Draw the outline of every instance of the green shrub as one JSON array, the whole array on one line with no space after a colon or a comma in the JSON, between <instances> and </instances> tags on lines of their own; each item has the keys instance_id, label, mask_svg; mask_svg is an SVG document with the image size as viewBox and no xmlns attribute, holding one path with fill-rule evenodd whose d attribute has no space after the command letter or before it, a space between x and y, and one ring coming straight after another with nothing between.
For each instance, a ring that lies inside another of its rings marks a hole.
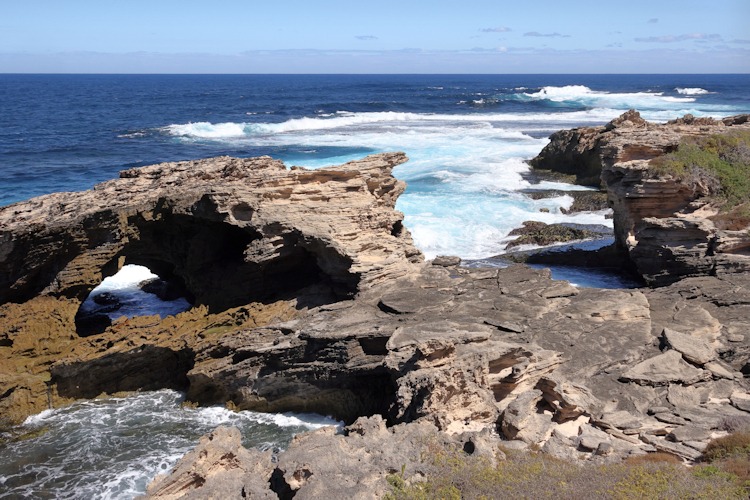
<instances>
[{"instance_id":1,"label":"green shrub","mask_svg":"<svg viewBox=\"0 0 750 500\"><path fill-rule=\"evenodd\" d=\"M650 163L652 173L656 176L666 174L672 175L693 188L696 193L706 190L726 212L750 200L750 131L733 131L728 133L695 138L685 138L674 152L655 158Z\"/></svg>"},{"instance_id":2,"label":"green shrub","mask_svg":"<svg viewBox=\"0 0 750 500\"><path fill-rule=\"evenodd\" d=\"M736 484L744 487L747 493L750 493L750 431L747 426L747 419L734 419L730 421L726 420L722 424L727 427L733 427L742 429L726 436L710 441L703 454L703 460L711 464L703 467L704 473L713 473L716 469L718 474L725 474L732 478Z\"/></svg>"}]
</instances>

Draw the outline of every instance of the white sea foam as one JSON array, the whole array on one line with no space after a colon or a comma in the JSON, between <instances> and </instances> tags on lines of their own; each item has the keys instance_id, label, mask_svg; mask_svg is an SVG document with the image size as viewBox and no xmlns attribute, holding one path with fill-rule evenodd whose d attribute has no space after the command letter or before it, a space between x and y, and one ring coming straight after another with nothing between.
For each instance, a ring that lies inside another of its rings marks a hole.
<instances>
[{"instance_id":1,"label":"white sea foam","mask_svg":"<svg viewBox=\"0 0 750 500\"><path fill-rule=\"evenodd\" d=\"M121 305L117 310L107 313L112 320L122 317L129 317L151 315L157 314L163 317L174 315L189 309L191 305L186 299L180 298L170 301L160 300L156 295L142 291L138 285L144 281L159 278L146 267L137 265L125 265L119 272L112 276L105 278L100 285L93 289L81 307L83 312L95 312L103 308L93 300L98 295L106 292L115 296Z\"/></svg>"},{"instance_id":2,"label":"white sea foam","mask_svg":"<svg viewBox=\"0 0 750 500\"><path fill-rule=\"evenodd\" d=\"M542 220L546 222L576 222L612 225L603 213L568 215L561 212L571 198L559 197L534 201L518 191L529 189L576 190L561 183L530 184L524 175L530 170L525 160L537 154L549 140L530 136L585 124L603 124L636 106L646 120L662 122L690 113L696 116L720 116L726 112L721 106L697 105L696 98L667 96L657 92L609 93L577 85L562 87L545 87L537 92L515 93L514 99L572 103L590 108L573 110L552 107L549 112L511 113L498 112L457 114L398 112L351 112L344 110L278 122L173 124L161 131L187 141L218 141L233 147L276 147L296 152L289 164L317 168L358 159L366 154L388 151L405 151L410 160L394 169L394 175L408 183L407 191L399 199L396 208L405 213L405 222L419 248L429 257L441 253L450 253L466 258L480 258L503 253L507 234L527 220ZM326 149L334 152L325 156Z\"/></svg>"},{"instance_id":3,"label":"white sea foam","mask_svg":"<svg viewBox=\"0 0 750 500\"><path fill-rule=\"evenodd\" d=\"M679 87L674 89L678 94L685 95L702 95L712 93L707 90L700 88L679 88Z\"/></svg>"},{"instance_id":4,"label":"white sea foam","mask_svg":"<svg viewBox=\"0 0 750 500\"><path fill-rule=\"evenodd\" d=\"M171 125L166 128L169 133L178 136L186 136L210 139L220 139L236 137L243 137L246 133L245 124L228 122L227 123L191 122L192 123L177 125Z\"/></svg>"},{"instance_id":5,"label":"white sea foam","mask_svg":"<svg viewBox=\"0 0 750 500\"><path fill-rule=\"evenodd\" d=\"M660 92L649 92L615 93L593 90L588 87L580 85L569 85L571 86L556 87L552 86L544 87L537 92L517 94L516 98L522 100L544 100L556 103L574 103L589 106L624 109L633 108L640 109L662 109L666 106L678 105L695 102L695 97L682 97L666 96Z\"/></svg>"},{"instance_id":6,"label":"white sea foam","mask_svg":"<svg viewBox=\"0 0 750 500\"><path fill-rule=\"evenodd\" d=\"M438 123L447 126L451 124L486 124L512 122L533 123L550 123L605 122L619 115L622 112L614 109L599 109L558 113L497 113L458 115L397 112L370 112L354 113L339 111L332 117L322 116L297 118L278 123L218 123L202 122L168 125L162 129L165 133L181 137L217 140L300 132L331 130L374 125L393 126L397 125L418 126Z\"/></svg>"},{"instance_id":7,"label":"white sea foam","mask_svg":"<svg viewBox=\"0 0 750 500\"><path fill-rule=\"evenodd\" d=\"M327 426L341 427L341 423L327 417L308 414L265 414L245 411L233 412L223 408L185 408L180 405L184 397L175 391L163 390L122 398L110 398L76 403L68 407L47 411L29 418L24 425L29 431L44 429L39 437L5 444L6 454L0 464L0 484L6 482L6 488L0 495L7 493L12 497L37 497L41 491L51 498L132 498L144 493L148 483L157 473L167 473L179 458L195 446L199 437L220 425L233 425L241 430L244 446L283 449L294 434Z\"/></svg>"},{"instance_id":8,"label":"white sea foam","mask_svg":"<svg viewBox=\"0 0 750 500\"><path fill-rule=\"evenodd\" d=\"M551 114L513 114L501 113L461 115L406 113L352 113L340 111L330 118L303 118L275 124L263 123L251 125L237 124L247 132L243 138L229 137L221 140L239 141L245 144L294 147L301 151L330 147L353 148L353 152L337 156L305 159L293 163L315 168L361 158L365 152L403 150L411 161L396 168L394 174L408 183L407 192L398 199L397 208L406 214L405 224L411 231L417 245L429 258L440 253L450 253L466 258L478 258L503 253L508 232L526 220L535 220L543 209L555 215L546 217L553 221L570 221L575 217L562 214L560 208L569 206L571 199L567 196L534 201L517 191L534 187L523 176L530 169L524 160L537 154L548 141L531 137L523 132L525 126L560 128L569 123L602 123L619 115L620 111L602 109ZM184 126L169 129L171 133L217 134L203 125L197 129ZM608 223L602 214L593 218L597 223ZM565 188L559 184L548 184L537 188Z\"/></svg>"}]
</instances>

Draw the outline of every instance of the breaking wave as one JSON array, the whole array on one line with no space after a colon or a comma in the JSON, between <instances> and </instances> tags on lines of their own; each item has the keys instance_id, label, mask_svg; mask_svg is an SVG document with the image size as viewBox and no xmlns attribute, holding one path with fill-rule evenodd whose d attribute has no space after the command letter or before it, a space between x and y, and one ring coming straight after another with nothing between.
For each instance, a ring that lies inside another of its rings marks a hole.
<instances>
[{"instance_id":1,"label":"breaking wave","mask_svg":"<svg viewBox=\"0 0 750 500\"><path fill-rule=\"evenodd\" d=\"M586 107L628 109L632 108L640 110L673 108L689 103L696 102L694 97L678 97L665 95L661 92L642 92L622 93L597 91L582 85L570 85L559 87L551 86L543 87L536 92L529 93L527 92L515 94L510 98L522 101L546 101L552 104L559 104L577 105Z\"/></svg>"},{"instance_id":2,"label":"breaking wave","mask_svg":"<svg viewBox=\"0 0 750 500\"><path fill-rule=\"evenodd\" d=\"M674 89L678 94L685 95L702 95L712 93L707 90L700 88L680 88L678 87Z\"/></svg>"}]
</instances>

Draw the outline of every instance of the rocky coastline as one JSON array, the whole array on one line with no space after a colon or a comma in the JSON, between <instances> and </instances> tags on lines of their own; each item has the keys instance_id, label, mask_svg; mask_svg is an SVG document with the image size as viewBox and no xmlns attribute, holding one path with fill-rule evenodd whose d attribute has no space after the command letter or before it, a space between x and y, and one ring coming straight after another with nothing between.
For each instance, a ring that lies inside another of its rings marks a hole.
<instances>
[{"instance_id":1,"label":"rocky coastline","mask_svg":"<svg viewBox=\"0 0 750 500\"><path fill-rule=\"evenodd\" d=\"M720 120L688 116L663 124L648 123L637 112L632 110L603 126L579 128L557 132L550 137L550 143L530 163L536 169L574 175L578 183L606 188L608 204L614 210L614 228L617 246L627 251L630 260L649 284L659 286L672 283L685 277L748 271L750 236L747 230L748 220L742 220L738 227L727 227L717 221L720 210L711 194L712 186L702 178L684 179L668 173L654 175L652 161L676 150L684 139L695 138L750 130L748 115L733 116Z\"/></svg>"},{"instance_id":2,"label":"rocky coastline","mask_svg":"<svg viewBox=\"0 0 750 500\"><path fill-rule=\"evenodd\" d=\"M239 410L318 412L345 421L343 434L328 428L299 436L278 456L242 448L236 430L221 428L209 435L167 475L149 485L148 497L381 498L389 489L388 475L424 475L420 459L436 442L491 461L504 459L499 447L537 450L573 462L608 463L661 450L687 461L698 460L710 439L725 434L725 420L750 416L750 255L743 250L749 231L716 229L700 191L687 196L674 178L647 178L648 160L674 148L682 136L750 125L738 117L721 121L685 120L663 125L648 124L631 111L606 126L558 132L532 166L578 174L582 183L602 183L614 212L616 244L652 288L612 290L578 288L520 263L503 269L464 268L456 257L424 262L394 206L405 185L391 175L392 168L407 159L402 153L379 154L340 166L316 170L288 169L271 158L236 159L224 157L131 169L87 192L52 194L0 209L0 426L17 424L30 414L80 398L146 389L177 387L196 405L224 404ZM80 317L80 304L101 279L128 263L144 264L191 298L193 308L172 318L142 317L109 322Z\"/></svg>"}]
</instances>

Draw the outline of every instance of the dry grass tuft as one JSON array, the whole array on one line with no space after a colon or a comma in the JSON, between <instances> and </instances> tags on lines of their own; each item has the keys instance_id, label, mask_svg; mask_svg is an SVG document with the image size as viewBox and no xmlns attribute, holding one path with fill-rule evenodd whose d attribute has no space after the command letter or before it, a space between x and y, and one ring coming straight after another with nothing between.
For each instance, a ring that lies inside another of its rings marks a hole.
<instances>
[{"instance_id":1,"label":"dry grass tuft","mask_svg":"<svg viewBox=\"0 0 750 500\"><path fill-rule=\"evenodd\" d=\"M657 464L675 464L682 465L684 460L672 454L663 452L655 452L653 453L647 453L644 455L633 456L626 459L624 463L628 465Z\"/></svg>"}]
</instances>

